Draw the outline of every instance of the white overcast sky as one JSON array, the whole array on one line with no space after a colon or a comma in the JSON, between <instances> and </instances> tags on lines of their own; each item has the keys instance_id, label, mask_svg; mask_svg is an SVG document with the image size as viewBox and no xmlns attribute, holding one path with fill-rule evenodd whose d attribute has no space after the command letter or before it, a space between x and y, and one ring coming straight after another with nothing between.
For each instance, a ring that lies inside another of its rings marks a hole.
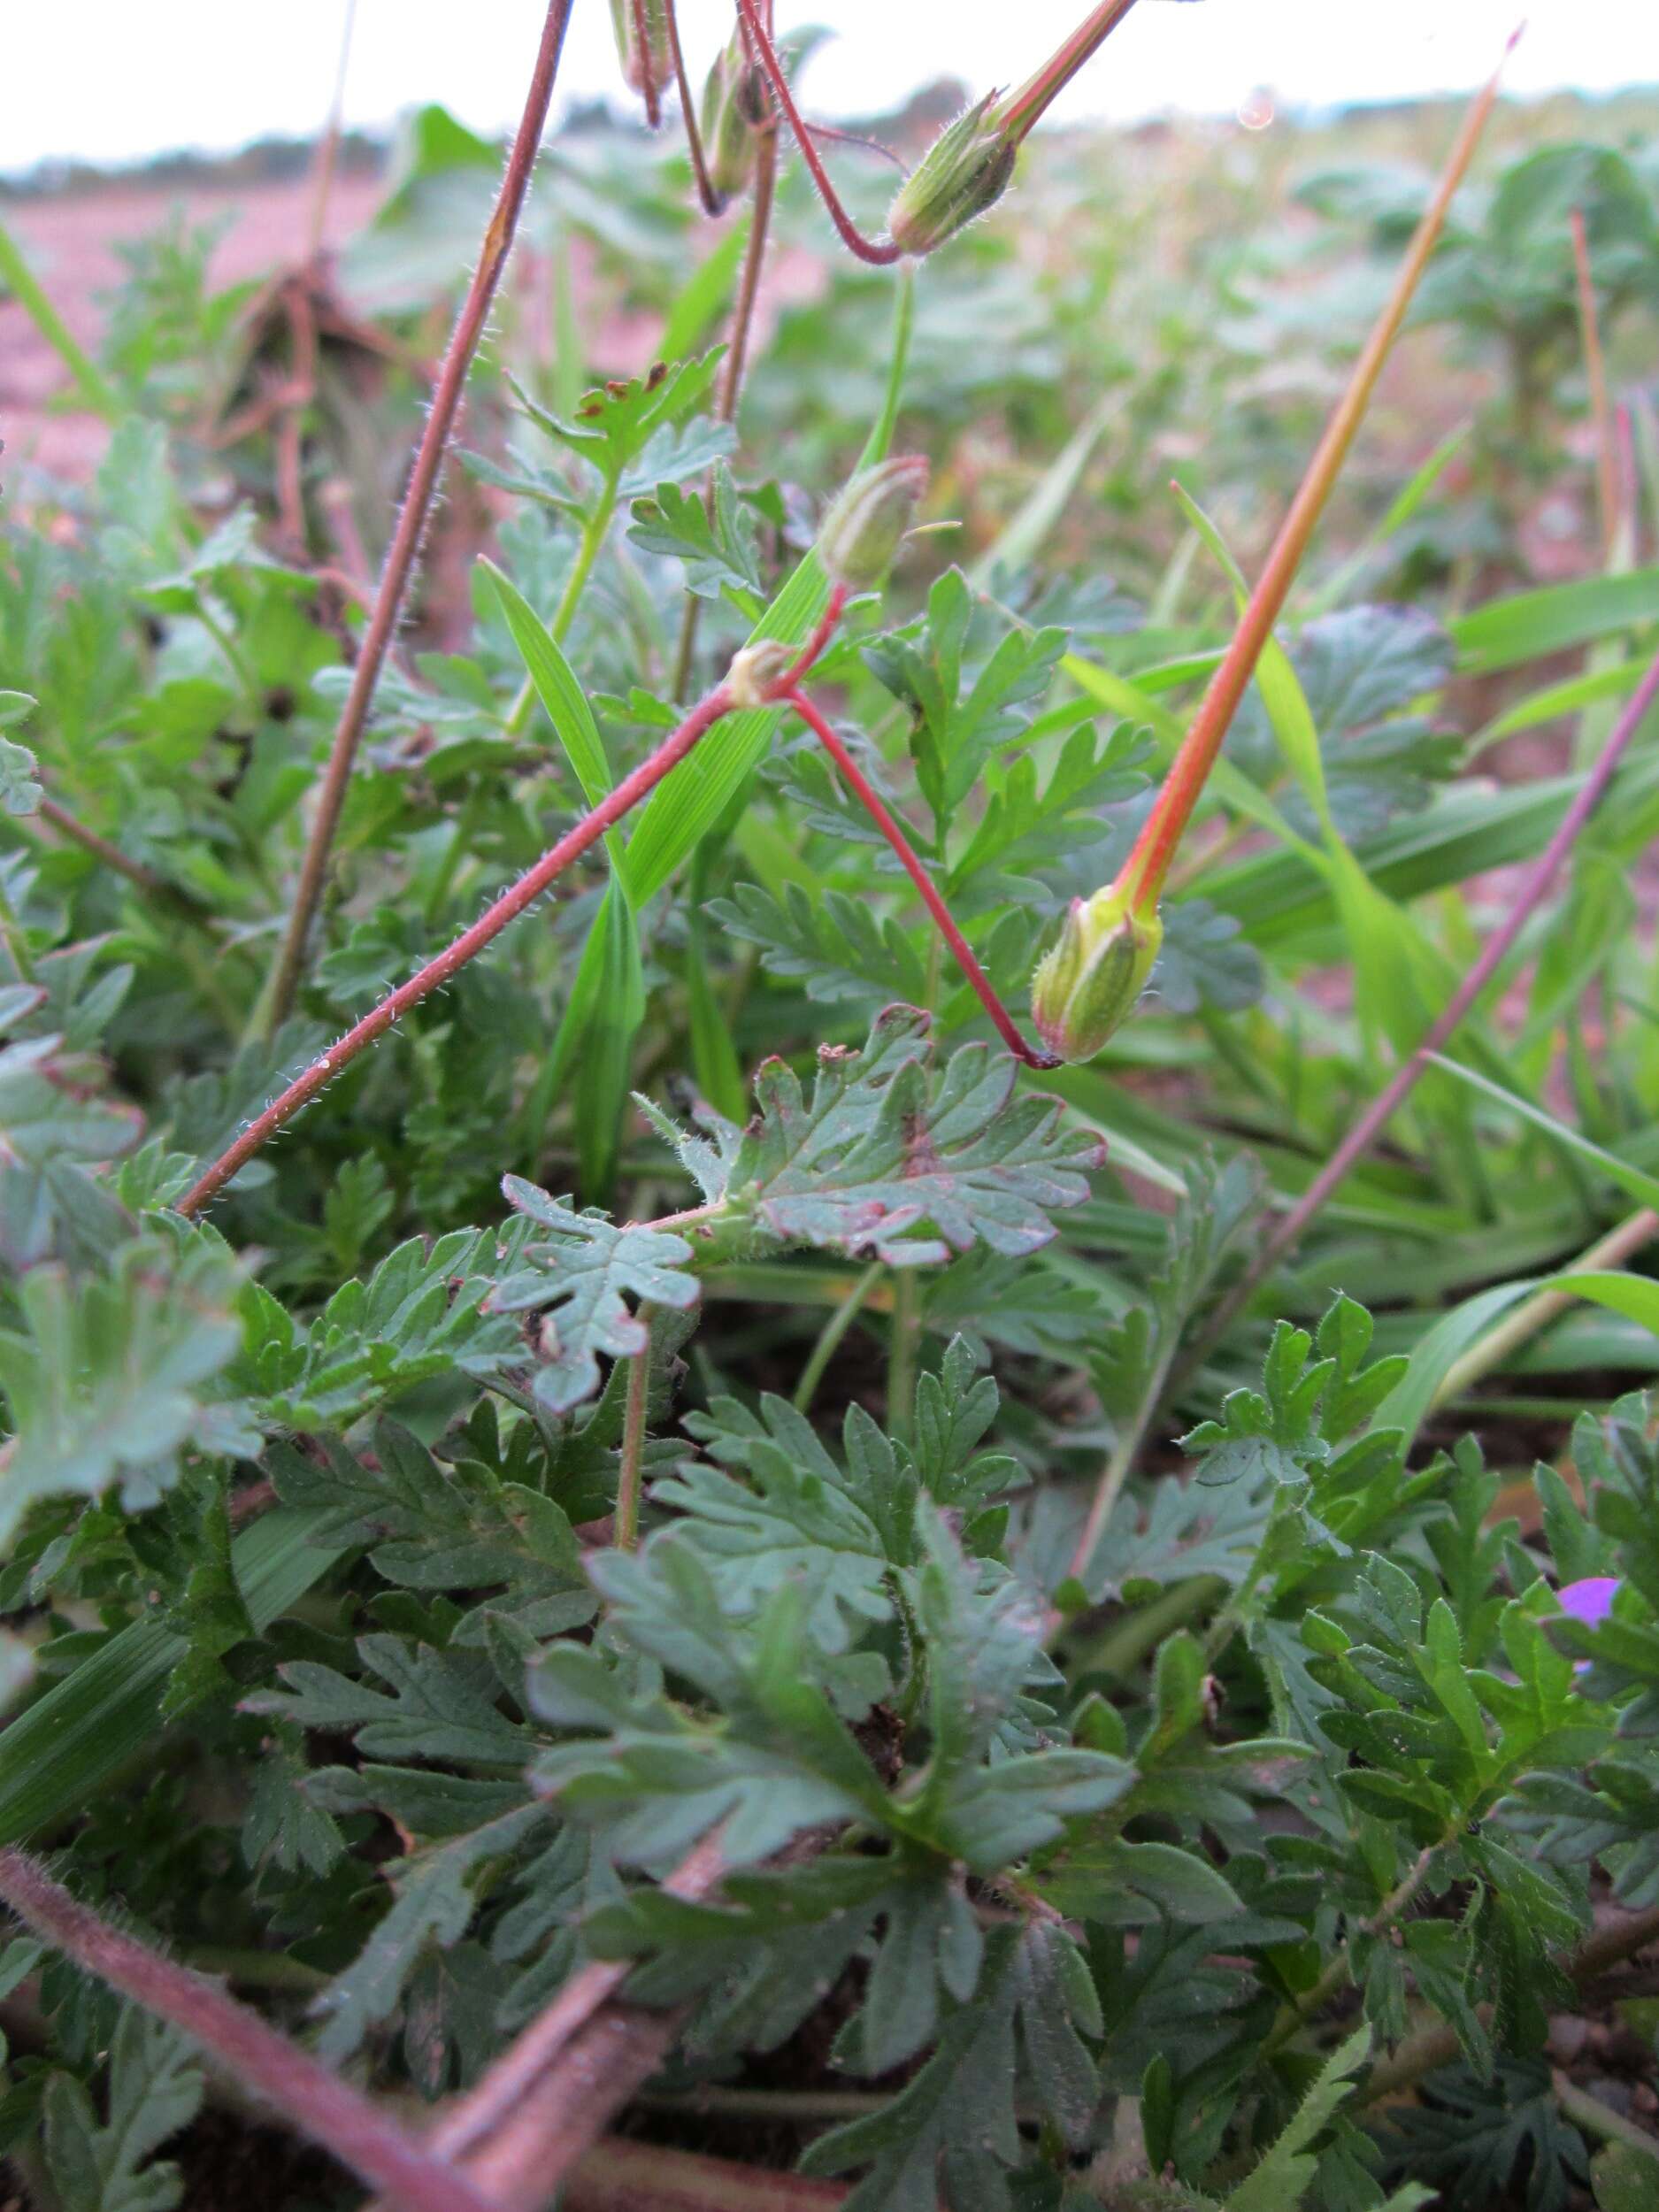
<instances>
[{"instance_id":1,"label":"white overcast sky","mask_svg":"<svg viewBox=\"0 0 1659 2212\"><path fill-rule=\"evenodd\" d=\"M1170 109L1226 114L1264 84L1286 105L1388 98L1467 88L1484 77L1522 13L1531 21L1505 81L1523 95L1568 85L1598 92L1659 81L1659 0L1204 0L1194 5L1144 0L1075 85L1056 116L1127 118ZM134 0L0 0L0 171L14 173L54 156L117 162L184 147L227 150L264 134L310 135L327 102L346 1ZM1079 0L778 0L779 27L820 22L836 35L810 65L809 101L819 112L871 111L940 73L955 73L978 90L1020 81L1087 12ZM349 123L379 129L411 104L439 97L480 131L508 125L543 11L534 0L360 0L345 103ZM562 82L567 98L615 88L607 0L576 0ZM731 15L730 0L681 0L681 23L696 78Z\"/></svg>"}]
</instances>

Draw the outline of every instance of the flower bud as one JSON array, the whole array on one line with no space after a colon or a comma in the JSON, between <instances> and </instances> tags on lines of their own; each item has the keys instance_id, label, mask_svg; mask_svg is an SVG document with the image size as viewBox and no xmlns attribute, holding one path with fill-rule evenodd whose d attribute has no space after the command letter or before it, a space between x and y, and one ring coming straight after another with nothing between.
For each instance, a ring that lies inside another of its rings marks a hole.
<instances>
[{"instance_id":1,"label":"flower bud","mask_svg":"<svg viewBox=\"0 0 1659 2212\"><path fill-rule=\"evenodd\" d=\"M672 57L670 42L666 0L642 0L636 19L635 0L611 0L614 35L625 80L634 91L643 93L649 84L664 87L672 75ZM644 51L640 42L639 23L643 22Z\"/></svg>"},{"instance_id":2,"label":"flower bud","mask_svg":"<svg viewBox=\"0 0 1659 2212\"><path fill-rule=\"evenodd\" d=\"M1056 946L1039 964L1033 977L1032 1004L1034 1022L1046 1044L1069 1064L1086 1062L1098 1053L1139 998L1163 941L1164 926L1160 916L1137 917L1123 893L1108 888L1087 902L1074 899Z\"/></svg>"},{"instance_id":3,"label":"flower bud","mask_svg":"<svg viewBox=\"0 0 1659 2212\"><path fill-rule=\"evenodd\" d=\"M754 166L757 130L766 123L770 113L769 95L764 73L749 58L740 27L713 63L703 88L700 112L701 134L710 184L724 200L744 190Z\"/></svg>"},{"instance_id":4,"label":"flower bud","mask_svg":"<svg viewBox=\"0 0 1659 2212\"><path fill-rule=\"evenodd\" d=\"M919 456L893 457L859 472L847 485L826 515L816 548L820 560L832 582L856 590L879 583L894 558L928 486L928 463Z\"/></svg>"},{"instance_id":5,"label":"flower bud","mask_svg":"<svg viewBox=\"0 0 1659 2212\"><path fill-rule=\"evenodd\" d=\"M724 682L734 706L742 710L767 704L770 688L787 673L800 656L803 648L780 639L760 640L740 649L731 662Z\"/></svg>"},{"instance_id":6,"label":"flower bud","mask_svg":"<svg viewBox=\"0 0 1659 2212\"><path fill-rule=\"evenodd\" d=\"M895 243L909 255L922 256L930 253L995 203L1007 187L1015 167L1018 141L993 109L997 96L991 93L948 127L898 192L889 212L888 232Z\"/></svg>"}]
</instances>

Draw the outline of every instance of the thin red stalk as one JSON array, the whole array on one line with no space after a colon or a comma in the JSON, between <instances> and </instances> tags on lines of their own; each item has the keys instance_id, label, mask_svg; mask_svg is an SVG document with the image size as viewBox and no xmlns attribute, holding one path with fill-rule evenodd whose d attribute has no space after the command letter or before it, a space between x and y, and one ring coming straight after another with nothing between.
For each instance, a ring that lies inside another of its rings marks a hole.
<instances>
[{"instance_id":1,"label":"thin red stalk","mask_svg":"<svg viewBox=\"0 0 1659 2212\"><path fill-rule=\"evenodd\" d=\"M107 867L150 895L174 899L188 904L196 904L175 887L106 839L86 826L50 795L42 795L37 808L38 815Z\"/></svg>"},{"instance_id":2,"label":"thin red stalk","mask_svg":"<svg viewBox=\"0 0 1659 2212\"><path fill-rule=\"evenodd\" d=\"M727 351L722 365L716 413L721 421L733 422L742 385L759 287L769 236L774 199L777 163L777 134L774 121L760 132L756 150L749 232L737 299L734 303Z\"/></svg>"},{"instance_id":3,"label":"thin red stalk","mask_svg":"<svg viewBox=\"0 0 1659 2212\"><path fill-rule=\"evenodd\" d=\"M800 150L817 189L841 240L859 259L874 265L888 265L902 258L902 250L891 241L872 241L864 236L844 208L796 105L780 60L756 0L737 0L744 27Z\"/></svg>"},{"instance_id":4,"label":"thin red stalk","mask_svg":"<svg viewBox=\"0 0 1659 2212\"><path fill-rule=\"evenodd\" d=\"M87 1971L188 2035L217 2066L278 2110L309 2139L319 2144L404 2212L498 2212L472 2180L404 2131L350 2085L217 1985L106 1924L20 1851L0 1849L0 1896L38 1935Z\"/></svg>"},{"instance_id":5,"label":"thin red stalk","mask_svg":"<svg viewBox=\"0 0 1659 2212\"><path fill-rule=\"evenodd\" d=\"M584 2156L567 2181L561 2201L566 2212L826 2212L846 2202L850 2192L847 2185L751 2167L733 2161L630 2139L606 2137Z\"/></svg>"},{"instance_id":6,"label":"thin red stalk","mask_svg":"<svg viewBox=\"0 0 1659 2212\"><path fill-rule=\"evenodd\" d=\"M1028 1066L1046 1071L1060 1064L1056 1057L1029 1045L1010 1017L897 820L863 773L852 756L810 700L797 687L788 693L785 702L795 710L830 755L839 772L879 826L918 890L949 949L1010 1051Z\"/></svg>"},{"instance_id":7,"label":"thin red stalk","mask_svg":"<svg viewBox=\"0 0 1659 2212\"><path fill-rule=\"evenodd\" d=\"M1580 209L1571 211L1571 222L1583 344L1597 450L1597 480L1602 557L1609 555L1617 532L1619 511L1617 439L1609 396L1585 215Z\"/></svg>"},{"instance_id":8,"label":"thin red stalk","mask_svg":"<svg viewBox=\"0 0 1659 2212\"><path fill-rule=\"evenodd\" d=\"M684 58L678 25L676 0L665 0L665 16L671 54L695 179L701 204L708 215L718 216L726 202L714 188L708 171L698 115Z\"/></svg>"},{"instance_id":9,"label":"thin red stalk","mask_svg":"<svg viewBox=\"0 0 1659 2212\"><path fill-rule=\"evenodd\" d=\"M345 0L344 16L330 106L316 157L307 237L307 262L314 265L321 255L326 228L327 207L336 168L343 120L344 94L355 25L357 0Z\"/></svg>"},{"instance_id":10,"label":"thin red stalk","mask_svg":"<svg viewBox=\"0 0 1659 2212\"><path fill-rule=\"evenodd\" d=\"M594 2145L611 2117L661 2057L672 2024L614 2001L632 1970L631 1962L595 1962L582 1968L436 2126L428 2140L445 2157L460 2159L508 2212L540 2208ZM717 1832L694 1849L662 1886L670 1894L693 1900L707 1895L718 1879L723 1865Z\"/></svg>"},{"instance_id":11,"label":"thin red stalk","mask_svg":"<svg viewBox=\"0 0 1659 2212\"><path fill-rule=\"evenodd\" d=\"M394 1025L400 1017L448 982L541 895L564 871L655 787L695 747L735 702L724 682L705 696L655 751L491 904L476 922L349 1029L264 1110L179 1201L177 1210L187 1217L197 1213L274 1134L326 1087L329 1080ZM849 595L840 586L833 588L820 621L787 669L765 687L762 696L769 703L781 703L823 649Z\"/></svg>"},{"instance_id":12,"label":"thin red stalk","mask_svg":"<svg viewBox=\"0 0 1659 2212\"><path fill-rule=\"evenodd\" d=\"M267 1022L274 1029L291 1010L357 752L380 675L419 552L448 443L462 402L466 377L513 240L549 107L572 0L549 0L526 104L474 274L449 342L382 572L375 600L319 790L287 929L270 987Z\"/></svg>"},{"instance_id":13,"label":"thin red stalk","mask_svg":"<svg viewBox=\"0 0 1659 2212\"><path fill-rule=\"evenodd\" d=\"M212 1164L179 1202L178 1211L194 1216L219 1192L242 1165L338 1073L406 1012L449 981L542 894L559 874L653 788L688 753L733 703L723 684L699 703L649 759L635 769L448 947L364 1017L278 1096Z\"/></svg>"},{"instance_id":14,"label":"thin red stalk","mask_svg":"<svg viewBox=\"0 0 1659 2212\"><path fill-rule=\"evenodd\" d=\"M1240 1283L1218 1311L1207 1334L1217 1337L1272 1266L1289 1250L1407 1098L1436 1052L1451 1038L1509 953L1519 934L1545 896L1559 868L1602 798L1622 757L1659 694L1659 660L1655 659L1625 708L1579 791L1523 885L1511 910L1491 936L1412 1056L1401 1065L1387 1086L1354 1123L1323 1170L1267 1239Z\"/></svg>"},{"instance_id":15,"label":"thin red stalk","mask_svg":"<svg viewBox=\"0 0 1659 2212\"><path fill-rule=\"evenodd\" d=\"M995 111L1000 121L1014 128L1023 140L1064 88L1093 55L1135 4L1135 0L1102 0L1087 19L1063 44L1050 60Z\"/></svg>"},{"instance_id":16,"label":"thin red stalk","mask_svg":"<svg viewBox=\"0 0 1659 2212\"><path fill-rule=\"evenodd\" d=\"M1234 634L1167 776L1159 797L1117 880L1135 910L1143 915L1155 909L1165 874L1287 595L1311 537L1374 393L1375 388L1497 96L1500 71L1472 104L1383 312L1311 461Z\"/></svg>"},{"instance_id":17,"label":"thin red stalk","mask_svg":"<svg viewBox=\"0 0 1659 2212\"><path fill-rule=\"evenodd\" d=\"M645 0L630 0L636 47L641 80L641 89L645 107L648 127L654 131L660 127L661 114L658 88L656 82L653 54L648 31Z\"/></svg>"}]
</instances>

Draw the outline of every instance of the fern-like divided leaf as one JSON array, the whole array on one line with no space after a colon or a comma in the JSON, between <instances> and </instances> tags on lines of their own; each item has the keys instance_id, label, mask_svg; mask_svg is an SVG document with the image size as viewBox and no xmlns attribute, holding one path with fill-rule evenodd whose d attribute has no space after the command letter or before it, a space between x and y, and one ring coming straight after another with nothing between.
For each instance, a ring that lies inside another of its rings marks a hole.
<instances>
[{"instance_id":1,"label":"fern-like divided leaf","mask_svg":"<svg viewBox=\"0 0 1659 2212\"><path fill-rule=\"evenodd\" d=\"M688 1310L700 1297L696 1271L742 1249L805 1246L876 1257L896 1268L933 1264L979 1246L1009 1259L1031 1254L1056 1234L1049 1214L1082 1204L1105 1148L1094 1135L1066 1126L1057 1099L1017 1090L1014 1062L981 1043L962 1047L933 1079L927 1014L895 1004L878 1015L864 1048L822 1047L810 1094L782 1060L765 1063L755 1080L760 1111L743 1131L709 1111L700 1117L706 1136L687 1135L644 1100L641 1109L698 1184L706 1202L685 1235L663 1225L615 1225L599 1211L580 1212L514 1176L502 1187L521 1219L503 1234L500 1279L485 1303L490 1312L543 1311L534 1394L550 1411L567 1412L599 1387L598 1357L631 1358L644 1348L647 1333L626 1302Z\"/></svg>"},{"instance_id":2,"label":"fern-like divided leaf","mask_svg":"<svg viewBox=\"0 0 1659 2212\"><path fill-rule=\"evenodd\" d=\"M503 1178L503 1194L529 1225L529 1233L511 1239L511 1256L522 1263L495 1285L488 1302L496 1311L539 1310L549 1314L539 1333L543 1362L535 1378L535 1395L554 1412L564 1412L594 1394L599 1384L597 1354L630 1357L646 1349L648 1332L626 1307L625 1292L638 1301L682 1309L696 1304L701 1286L684 1268L693 1253L688 1240L674 1233L633 1225L619 1227L597 1212L579 1213L517 1176Z\"/></svg>"},{"instance_id":3,"label":"fern-like divided leaf","mask_svg":"<svg viewBox=\"0 0 1659 2212\"><path fill-rule=\"evenodd\" d=\"M185 1452L251 1453L262 1441L243 1405L227 1400L217 1379L237 1347L239 1333L230 1308L237 1273L228 1256L211 1244L157 1235L136 1239L118 1250L108 1273L75 1282L57 1264L35 1268L18 1287L23 1329L0 1333L0 1379L15 1433L0 1459L0 1544L9 1541L27 1508L36 1499L67 1493L96 1496L119 1481L129 1509L150 1504L179 1477Z\"/></svg>"},{"instance_id":4,"label":"fern-like divided leaf","mask_svg":"<svg viewBox=\"0 0 1659 2212\"><path fill-rule=\"evenodd\" d=\"M760 1117L745 1133L732 1164L730 1191L747 1199L761 1224L780 1240L872 1254L892 1266L930 1265L979 1242L1014 1256L1037 1249L1055 1234L1048 1213L1080 1204L1087 1194L1086 1172L1103 1164L1104 1149L1095 1138L1064 1125L1060 1103L1050 1096L1015 1093L1016 1070L1011 1059L982 1045L967 1045L953 1056L931 1096L927 1068L928 1017L912 1007L893 1005L878 1017L862 1051L823 1048L810 1098L785 1063L767 1063L756 1079Z\"/></svg>"}]
</instances>

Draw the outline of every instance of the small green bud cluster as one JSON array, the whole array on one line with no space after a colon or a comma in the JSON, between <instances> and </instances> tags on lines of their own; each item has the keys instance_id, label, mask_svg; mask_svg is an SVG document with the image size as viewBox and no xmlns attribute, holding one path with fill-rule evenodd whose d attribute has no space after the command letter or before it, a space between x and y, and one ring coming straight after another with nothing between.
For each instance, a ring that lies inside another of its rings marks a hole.
<instances>
[{"instance_id":1,"label":"small green bud cluster","mask_svg":"<svg viewBox=\"0 0 1659 2212\"><path fill-rule=\"evenodd\" d=\"M999 117L995 92L964 112L946 128L899 191L888 213L888 234L906 254L926 256L996 203L1005 189L1014 171L1019 138Z\"/></svg>"},{"instance_id":2,"label":"small green bud cluster","mask_svg":"<svg viewBox=\"0 0 1659 2212\"><path fill-rule=\"evenodd\" d=\"M849 589L862 589L878 583L890 565L928 488L928 464L919 456L890 457L853 477L826 515L818 541L818 557L832 581Z\"/></svg>"},{"instance_id":3,"label":"small green bud cluster","mask_svg":"<svg viewBox=\"0 0 1659 2212\"><path fill-rule=\"evenodd\" d=\"M770 96L764 73L749 54L741 24L712 65L704 86L700 106L700 128L710 181L722 199L732 198L745 189L754 168L757 132L767 123L771 113Z\"/></svg>"},{"instance_id":4,"label":"small green bud cluster","mask_svg":"<svg viewBox=\"0 0 1659 2212\"><path fill-rule=\"evenodd\" d=\"M1137 916L1124 892L1110 887L1087 901L1074 899L1056 946L1039 964L1033 978L1032 1005L1034 1022L1047 1046L1068 1063L1086 1062L1098 1053L1139 999L1161 946L1164 929L1160 915Z\"/></svg>"}]
</instances>

